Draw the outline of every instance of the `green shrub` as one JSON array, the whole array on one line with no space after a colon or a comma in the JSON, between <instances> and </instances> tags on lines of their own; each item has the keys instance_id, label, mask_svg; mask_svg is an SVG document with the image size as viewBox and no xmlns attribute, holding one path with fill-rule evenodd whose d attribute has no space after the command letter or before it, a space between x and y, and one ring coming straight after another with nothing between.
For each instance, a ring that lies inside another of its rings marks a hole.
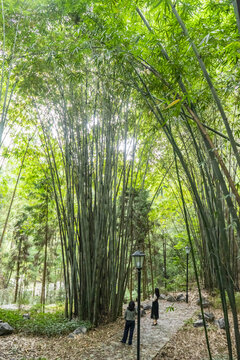
<instances>
[{"instance_id":1,"label":"green shrub","mask_svg":"<svg viewBox=\"0 0 240 360\"><path fill-rule=\"evenodd\" d=\"M163 284L166 283L166 289L162 289L164 293L166 290L167 292L185 291L186 287L186 277L181 274L176 274L172 277L169 277L169 279L163 279L162 282ZM189 284L190 286L190 283Z\"/></svg>"},{"instance_id":2,"label":"green shrub","mask_svg":"<svg viewBox=\"0 0 240 360\"><path fill-rule=\"evenodd\" d=\"M63 314L65 307L65 303L59 302L58 303L46 305L45 307L46 311L51 312L62 312Z\"/></svg>"},{"instance_id":3,"label":"green shrub","mask_svg":"<svg viewBox=\"0 0 240 360\"><path fill-rule=\"evenodd\" d=\"M59 311L54 313L36 313L36 311L30 311L30 320L22 318L23 312L10 310L6 310L0 309L0 319L5 322L7 322L14 328L16 332L20 332L25 334L34 335L40 335L55 336L68 333L73 331L80 326L84 326L89 329L91 326L90 322L78 320L78 319L71 320L65 319L63 313Z\"/></svg>"},{"instance_id":4,"label":"green shrub","mask_svg":"<svg viewBox=\"0 0 240 360\"><path fill-rule=\"evenodd\" d=\"M220 309L222 308L221 298L220 295L218 295L212 299L213 305L215 308ZM240 311L240 293L238 292L236 292L235 295L235 299L236 303L237 311ZM228 308L230 308L229 300L226 292L226 300Z\"/></svg>"},{"instance_id":5,"label":"green shrub","mask_svg":"<svg viewBox=\"0 0 240 360\"><path fill-rule=\"evenodd\" d=\"M23 314L18 311L14 310L8 310L0 309L0 320L1 320L10 324L14 329L18 330L18 328L22 326L26 321L27 320L23 319L22 315Z\"/></svg>"},{"instance_id":6,"label":"green shrub","mask_svg":"<svg viewBox=\"0 0 240 360\"><path fill-rule=\"evenodd\" d=\"M33 315L33 313L38 313L42 312L42 304L38 303L32 306L31 307L30 311Z\"/></svg>"}]
</instances>

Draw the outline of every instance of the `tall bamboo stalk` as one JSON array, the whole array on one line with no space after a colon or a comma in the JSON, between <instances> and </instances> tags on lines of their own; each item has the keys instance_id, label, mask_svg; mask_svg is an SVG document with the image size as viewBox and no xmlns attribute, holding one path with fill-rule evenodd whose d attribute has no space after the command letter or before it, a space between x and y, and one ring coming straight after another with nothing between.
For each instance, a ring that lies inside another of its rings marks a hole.
<instances>
[{"instance_id":1,"label":"tall bamboo stalk","mask_svg":"<svg viewBox=\"0 0 240 360\"><path fill-rule=\"evenodd\" d=\"M120 313L125 290L128 282L129 256L132 247L130 226L133 178L134 174L134 150L130 161L128 157L128 144L127 140L130 130L128 122L129 111L128 96L111 100L108 88L100 80L97 84L97 89L93 91L91 79L86 77L85 85L76 86L74 92L57 80L60 97L55 99L52 105L58 117L58 138L57 143L51 139L50 128L46 126L36 105L36 109L42 125L43 136L52 179L59 222L62 245L63 262L66 276L65 281L67 300L67 313L70 318L74 315L86 318L97 324L106 313L113 320ZM54 147L58 144L61 156L64 172L63 178L57 163ZM130 201L125 205L126 193L130 193ZM124 144L123 151L119 152L120 143ZM122 205L118 206L121 193ZM89 96L90 86L93 96Z\"/></svg>"}]
</instances>

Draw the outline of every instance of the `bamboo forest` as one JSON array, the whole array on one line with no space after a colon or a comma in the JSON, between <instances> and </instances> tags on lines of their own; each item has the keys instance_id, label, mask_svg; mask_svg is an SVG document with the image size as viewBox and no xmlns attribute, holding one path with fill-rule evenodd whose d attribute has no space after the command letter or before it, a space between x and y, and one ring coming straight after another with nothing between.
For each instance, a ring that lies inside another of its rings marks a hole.
<instances>
[{"instance_id":1,"label":"bamboo forest","mask_svg":"<svg viewBox=\"0 0 240 360\"><path fill-rule=\"evenodd\" d=\"M0 13L0 360L140 360L207 360L240 360L240 67L240 0L1 0Z\"/></svg>"}]
</instances>

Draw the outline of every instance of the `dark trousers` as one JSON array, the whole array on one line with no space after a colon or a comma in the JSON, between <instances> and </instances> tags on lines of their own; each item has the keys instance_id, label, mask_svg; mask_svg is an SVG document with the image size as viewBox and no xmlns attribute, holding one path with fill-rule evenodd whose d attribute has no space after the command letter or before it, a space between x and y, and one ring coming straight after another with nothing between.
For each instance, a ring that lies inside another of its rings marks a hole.
<instances>
[{"instance_id":1,"label":"dark trousers","mask_svg":"<svg viewBox=\"0 0 240 360\"><path fill-rule=\"evenodd\" d=\"M135 321L133 320L126 320L124 331L123 337L121 341L124 343L126 343L128 335L129 330L130 330L128 344L131 345L132 343L133 334L135 326Z\"/></svg>"}]
</instances>

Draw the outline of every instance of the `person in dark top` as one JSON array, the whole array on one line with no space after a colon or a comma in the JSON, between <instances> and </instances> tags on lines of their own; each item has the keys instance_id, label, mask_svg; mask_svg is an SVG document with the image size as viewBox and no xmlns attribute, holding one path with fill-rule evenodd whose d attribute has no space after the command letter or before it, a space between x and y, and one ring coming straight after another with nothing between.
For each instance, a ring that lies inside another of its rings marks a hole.
<instances>
[{"instance_id":1,"label":"person in dark top","mask_svg":"<svg viewBox=\"0 0 240 360\"><path fill-rule=\"evenodd\" d=\"M128 307L125 312L124 317L126 321L122 340L120 341L125 344L127 340L128 334L129 333L128 345L132 345L133 331L134 333L135 323L135 318L136 312L135 305L134 301L130 301ZM130 333L129 331L130 329Z\"/></svg>"},{"instance_id":2,"label":"person in dark top","mask_svg":"<svg viewBox=\"0 0 240 360\"><path fill-rule=\"evenodd\" d=\"M153 320L153 324L151 325L155 326L157 325L157 321L159 318L159 307L158 300L160 296L159 289L157 288L155 288L154 298L153 296L152 301L151 317Z\"/></svg>"}]
</instances>

